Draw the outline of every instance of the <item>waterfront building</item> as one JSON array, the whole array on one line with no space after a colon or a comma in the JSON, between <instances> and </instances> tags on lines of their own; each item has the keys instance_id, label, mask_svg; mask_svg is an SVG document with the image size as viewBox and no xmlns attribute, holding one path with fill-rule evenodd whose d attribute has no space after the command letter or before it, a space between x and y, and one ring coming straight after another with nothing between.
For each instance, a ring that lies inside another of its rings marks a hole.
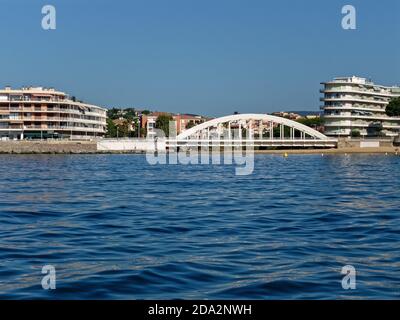
<instances>
[{"instance_id":1,"label":"waterfront building","mask_svg":"<svg viewBox=\"0 0 400 320\"><path fill-rule=\"evenodd\" d=\"M146 131L146 135L148 138L152 138L156 135L155 130L155 126L157 119L160 115L167 115L172 117L172 119L175 123L175 131L177 135L183 132L189 128L202 123L208 120L208 118L205 118L199 115L187 114L173 114L165 112L153 112L148 115L142 115L141 120L141 125Z\"/></svg>"},{"instance_id":2,"label":"waterfront building","mask_svg":"<svg viewBox=\"0 0 400 320\"><path fill-rule=\"evenodd\" d=\"M206 119L199 115L187 114L178 114L173 116L173 118L176 123L176 131L178 135L188 129L192 127L200 124L206 121Z\"/></svg>"},{"instance_id":3,"label":"waterfront building","mask_svg":"<svg viewBox=\"0 0 400 320\"><path fill-rule=\"evenodd\" d=\"M378 85L367 79L354 76L336 78L332 81L321 83L325 87L320 91L325 95L321 100L325 104L320 108L324 111L325 127L325 134L329 136L338 136L347 137L351 136L374 137L394 137L399 135L400 125L400 118L386 116L386 107L391 99L400 96L400 87Z\"/></svg>"},{"instance_id":4,"label":"waterfront building","mask_svg":"<svg viewBox=\"0 0 400 320\"><path fill-rule=\"evenodd\" d=\"M171 115L171 114L164 112L153 112L149 114L142 114L141 117L141 126L144 130L145 129L147 139L148 138L153 138L156 136L155 127L158 116L163 115Z\"/></svg>"},{"instance_id":5,"label":"waterfront building","mask_svg":"<svg viewBox=\"0 0 400 320\"><path fill-rule=\"evenodd\" d=\"M88 139L96 137L103 137L106 130L106 113L107 109L78 101L74 98L69 97L66 93L58 91L52 88L34 87L24 87L20 89L14 89L7 87L0 91L0 139L23 139L58 138L81 139Z\"/></svg>"},{"instance_id":6,"label":"waterfront building","mask_svg":"<svg viewBox=\"0 0 400 320\"><path fill-rule=\"evenodd\" d=\"M301 118L303 117L299 114L292 112L288 112L282 111L280 112L273 112L272 115L281 117L293 120L296 120Z\"/></svg>"}]
</instances>

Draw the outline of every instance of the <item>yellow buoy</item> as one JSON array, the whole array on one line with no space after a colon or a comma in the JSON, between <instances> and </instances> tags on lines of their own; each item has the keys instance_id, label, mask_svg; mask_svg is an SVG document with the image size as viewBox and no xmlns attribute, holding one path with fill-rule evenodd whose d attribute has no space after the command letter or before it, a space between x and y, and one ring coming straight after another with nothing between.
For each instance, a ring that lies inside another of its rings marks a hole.
<instances>
[{"instance_id":1,"label":"yellow buoy","mask_svg":"<svg viewBox=\"0 0 400 320\"><path fill-rule=\"evenodd\" d=\"M287 158L288 157L288 153L284 153L284 157Z\"/></svg>"}]
</instances>

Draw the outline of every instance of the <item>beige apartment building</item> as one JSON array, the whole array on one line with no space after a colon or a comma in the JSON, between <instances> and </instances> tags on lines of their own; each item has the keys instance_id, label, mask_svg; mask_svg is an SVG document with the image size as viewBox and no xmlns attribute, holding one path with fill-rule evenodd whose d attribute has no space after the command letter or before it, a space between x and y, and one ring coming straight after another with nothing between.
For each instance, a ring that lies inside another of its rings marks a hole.
<instances>
[{"instance_id":1,"label":"beige apartment building","mask_svg":"<svg viewBox=\"0 0 400 320\"><path fill-rule=\"evenodd\" d=\"M106 131L106 113L107 109L77 101L73 98L70 98L66 93L58 91L52 88L34 87L24 87L20 89L13 89L9 86L0 91L0 139L4 140L11 139L45 139L49 138L86 139L98 137L103 137Z\"/></svg>"}]
</instances>

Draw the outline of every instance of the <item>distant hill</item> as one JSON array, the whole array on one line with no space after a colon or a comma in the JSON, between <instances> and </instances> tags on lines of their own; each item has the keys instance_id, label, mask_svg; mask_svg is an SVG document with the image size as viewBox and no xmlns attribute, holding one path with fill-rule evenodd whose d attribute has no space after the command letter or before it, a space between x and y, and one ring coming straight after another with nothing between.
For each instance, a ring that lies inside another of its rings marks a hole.
<instances>
[{"instance_id":1,"label":"distant hill","mask_svg":"<svg viewBox=\"0 0 400 320\"><path fill-rule=\"evenodd\" d=\"M320 115L323 113L320 111L284 111L290 113L295 113L300 115L304 117L304 116L315 115Z\"/></svg>"}]
</instances>

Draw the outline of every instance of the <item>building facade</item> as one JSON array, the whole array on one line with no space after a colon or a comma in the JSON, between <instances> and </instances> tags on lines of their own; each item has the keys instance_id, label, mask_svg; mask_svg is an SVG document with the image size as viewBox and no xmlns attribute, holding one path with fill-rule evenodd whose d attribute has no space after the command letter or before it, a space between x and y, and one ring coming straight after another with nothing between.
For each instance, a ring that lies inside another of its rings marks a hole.
<instances>
[{"instance_id":1,"label":"building facade","mask_svg":"<svg viewBox=\"0 0 400 320\"><path fill-rule=\"evenodd\" d=\"M400 125L400 118L390 117L386 115L386 107L391 99L400 96L400 87L392 87L377 85L367 79L353 76L354 77L346 77L336 78L332 81L328 82L323 82L324 88L320 91L325 95L321 100L325 104L320 108L324 111L325 127L325 134L329 136L340 136L347 137L351 136L374 137L394 137L399 135Z\"/></svg>"},{"instance_id":2,"label":"building facade","mask_svg":"<svg viewBox=\"0 0 400 320\"><path fill-rule=\"evenodd\" d=\"M171 117L174 122L175 131L177 135L183 132L189 128L202 123L210 119L198 115L186 114L174 114L163 112L154 112L148 115L142 115L141 120L141 125L146 131L146 137L150 138L154 138L156 136L155 127L157 119L160 115L166 115Z\"/></svg>"},{"instance_id":3,"label":"building facade","mask_svg":"<svg viewBox=\"0 0 400 320\"><path fill-rule=\"evenodd\" d=\"M145 128L145 134L147 138L153 138L156 136L155 127L156 121L158 117L159 116L154 114L150 114L148 115L142 115L140 120L141 126L144 130Z\"/></svg>"},{"instance_id":4,"label":"building facade","mask_svg":"<svg viewBox=\"0 0 400 320\"><path fill-rule=\"evenodd\" d=\"M173 118L176 124L176 129L177 135L178 135L183 132L189 128L200 124L206 121L206 119L199 115L185 114L178 114L173 116Z\"/></svg>"},{"instance_id":5,"label":"building facade","mask_svg":"<svg viewBox=\"0 0 400 320\"><path fill-rule=\"evenodd\" d=\"M57 138L80 139L88 139L96 137L103 137L106 131L106 113L107 109L92 105L76 101L65 93L51 88L35 87L25 87L17 90L7 87L3 90L0 90L0 139L36 139Z\"/></svg>"}]
</instances>

